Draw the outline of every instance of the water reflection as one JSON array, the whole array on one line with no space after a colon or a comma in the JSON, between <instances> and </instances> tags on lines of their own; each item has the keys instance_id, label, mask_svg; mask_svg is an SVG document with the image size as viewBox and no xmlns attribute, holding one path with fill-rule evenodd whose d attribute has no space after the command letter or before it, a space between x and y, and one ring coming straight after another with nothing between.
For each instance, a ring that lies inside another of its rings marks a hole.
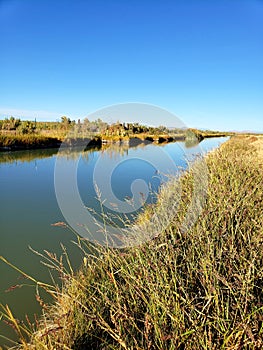
<instances>
[{"instance_id":1,"label":"water reflection","mask_svg":"<svg viewBox=\"0 0 263 350\"><path fill-rule=\"evenodd\" d=\"M142 140L138 138L134 138L129 141L126 141L115 143L102 144L101 146L87 146L86 148L82 147L70 147L61 149L57 148L53 148L43 149L16 151L8 152L0 152L0 163L12 163L17 161L22 162L30 162L39 159L49 158L55 156L64 157L67 159L78 159L81 155L84 159L88 160L90 154L96 151L101 151L102 153L106 153L109 158L114 157L118 154L124 156L129 154L129 150L139 148L143 148L148 145L151 145L161 147L165 147L166 143L155 144L148 140ZM187 148L191 148L199 145L198 139L194 139L189 139L185 140L184 145ZM178 143L177 141L172 143Z\"/></svg>"},{"instance_id":2,"label":"water reflection","mask_svg":"<svg viewBox=\"0 0 263 350\"><path fill-rule=\"evenodd\" d=\"M44 149L34 150L20 151L4 152L0 152L0 163L11 163L19 161L20 162L26 162L28 163L37 159L42 159L51 157L57 154L58 152L58 148L53 148L55 149Z\"/></svg>"},{"instance_id":3,"label":"water reflection","mask_svg":"<svg viewBox=\"0 0 263 350\"><path fill-rule=\"evenodd\" d=\"M184 143L184 144L186 148L190 148L198 146L201 142L198 142L200 141L196 138L191 138L193 139L186 139Z\"/></svg>"},{"instance_id":4,"label":"water reflection","mask_svg":"<svg viewBox=\"0 0 263 350\"><path fill-rule=\"evenodd\" d=\"M36 159L42 159L52 157L57 155L64 157L68 159L77 159L81 154L84 158L88 159L88 155L93 152L101 150L102 152L106 152L109 156L113 155L117 153L123 155L128 155L130 149L139 148L143 148L148 145L152 145L160 147L164 147L167 143L156 144L151 141L147 140L142 140L138 138L133 138L128 141L113 143L102 144L101 146L73 147L66 147L61 149L57 148L40 149L30 150L0 152L0 163L11 163L16 161L25 162L30 162ZM186 148L190 148L198 145L198 139L191 139L184 142Z\"/></svg>"}]
</instances>

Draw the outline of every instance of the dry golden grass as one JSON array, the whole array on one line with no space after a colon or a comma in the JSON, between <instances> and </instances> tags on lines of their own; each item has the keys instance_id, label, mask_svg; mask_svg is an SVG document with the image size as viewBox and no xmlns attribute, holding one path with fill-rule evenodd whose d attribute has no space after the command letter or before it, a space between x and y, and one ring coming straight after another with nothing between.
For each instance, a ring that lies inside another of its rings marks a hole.
<instances>
[{"instance_id":1,"label":"dry golden grass","mask_svg":"<svg viewBox=\"0 0 263 350\"><path fill-rule=\"evenodd\" d=\"M259 136L255 137L258 139L252 144L256 147L258 154L259 157L262 161L263 159L263 136Z\"/></svg>"}]
</instances>

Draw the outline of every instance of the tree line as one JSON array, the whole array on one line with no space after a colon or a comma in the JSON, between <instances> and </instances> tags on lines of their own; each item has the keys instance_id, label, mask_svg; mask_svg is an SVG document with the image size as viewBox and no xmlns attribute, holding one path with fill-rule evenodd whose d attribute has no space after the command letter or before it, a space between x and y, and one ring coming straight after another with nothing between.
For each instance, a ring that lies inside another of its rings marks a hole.
<instances>
[{"instance_id":1,"label":"tree line","mask_svg":"<svg viewBox=\"0 0 263 350\"><path fill-rule=\"evenodd\" d=\"M103 134L109 136L128 136L132 134L140 134L144 133L151 134L168 134L169 130L164 126L154 127L138 124L140 123L122 123L118 121L116 123L110 124L99 118L92 121L85 117L82 121L78 118L77 122L66 116L61 117L60 121L52 122L45 122L25 120L11 116L10 118L5 118L4 120L0 120L0 130L8 132L15 132L23 134L27 134L36 133L45 130L50 131L54 130L59 131L68 131L72 129L78 133L86 133Z\"/></svg>"}]
</instances>

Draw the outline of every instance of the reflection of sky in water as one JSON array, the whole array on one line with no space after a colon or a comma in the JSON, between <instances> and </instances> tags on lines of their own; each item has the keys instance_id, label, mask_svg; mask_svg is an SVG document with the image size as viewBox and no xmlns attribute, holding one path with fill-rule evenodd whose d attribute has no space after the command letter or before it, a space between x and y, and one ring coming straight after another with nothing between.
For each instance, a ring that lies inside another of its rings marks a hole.
<instances>
[{"instance_id":1,"label":"reflection of sky in water","mask_svg":"<svg viewBox=\"0 0 263 350\"><path fill-rule=\"evenodd\" d=\"M101 213L101 205L98 200L93 200L97 196L94 186L94 169L100 164L99 172L101 181L108 181L116 200L109 201L106 194L103 209L104 213L110 214L114 214L116 210L120 216L121 209L116 204L117 200L125 201L130 200L132 196L131 188L134 181L138 179L143 180L149 189L149 195L139 188L137 190L139 198L141 195L141 202L152 203L156 201L156 193L161 183L167 179L166 175L175 174L183 168L186 168L188 163L201 154L206 152L211 149L216 147L221 143L225 141L225 138L207 139L200 144L193 147L186 147L183 142L171 143L159 146L151 144L135 148L119 147L109 148L101 152L90 153L86 158L85 153L80 158L78 166L78 186L80 194L85 206ZM111 163L115 164L112 173L107 170L111 168ZM137 211L133 211L133 216Z\"/></svg>"},{"instance_id":2,"label":"reflection of sky in water","mask_svg":"<svg viewBox=\"0 0 263 350\"><path fill-rule=\"evenodd\" d=\"M173 143L173 147L177 149L170 154L166 152L165 147L159 147L155 145L148 145L144 147L132 148L123 153L109 149L101 154L100 153L88 160L82 157L79 162L78 167L78 184L81 197L87 207L100 211L100 203L94 200L96 193L94 188L93 179L94 169L99 161L101 169L100 174L103 174L104 182L109 181L112 191L118 200L124 201L132 199L131 187L134 181L138 179L143 180L148 188L149 193L145 192L144 189L137 188L138 193L138 197L141 197L141 202L151 203L156 201L156 193L165 175L175 171L174 164L183 165L178 154L182 150ZM103 207L103 210L110 213L112 208L114 213L114 200ZM111 174L108 170L112 161L116 164ZM96 175L94 180L96 181ZM162 160L168 158L164 161Z\"/></svg>"}]
</instances>

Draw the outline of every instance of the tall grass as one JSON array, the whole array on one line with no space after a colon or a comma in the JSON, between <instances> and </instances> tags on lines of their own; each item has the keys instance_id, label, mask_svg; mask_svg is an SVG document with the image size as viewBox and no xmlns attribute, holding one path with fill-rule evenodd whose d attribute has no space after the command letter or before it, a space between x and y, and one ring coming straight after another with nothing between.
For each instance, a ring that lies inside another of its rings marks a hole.
<instances>
[{"instance_id":1,"label":"tall grass","mask_svg":"<svg viewBox=\"0 0 263 350\"><path fill-rule=\"evenodd\" d=\"M79 239L78 243L84 255L83 268L76 274L70 269L70 260L63 266L59 259L51 255L47 257L49 264L57 268L64 282L62 288L52 290L55 300L54 306L43 305L43 316L38 326L29 326L30 343L20 334L22 344L19 349L204 349L261 349L263 345L263 229L262 224L263 210L262 167L250 138L233 138L206 158L209 185L203 210L196 223L183 231L182 226L192 197L194 178L194 167L180 178L182 192L180 204L168 228L152 240L133 248L118 250L88 245ZM170 198L177 185L171 182L168 186ZM169 201L165 202L164 197L161 202L169 211ZM12 321L8 308L9 321Z\"/></svg>"}]
</instances>

